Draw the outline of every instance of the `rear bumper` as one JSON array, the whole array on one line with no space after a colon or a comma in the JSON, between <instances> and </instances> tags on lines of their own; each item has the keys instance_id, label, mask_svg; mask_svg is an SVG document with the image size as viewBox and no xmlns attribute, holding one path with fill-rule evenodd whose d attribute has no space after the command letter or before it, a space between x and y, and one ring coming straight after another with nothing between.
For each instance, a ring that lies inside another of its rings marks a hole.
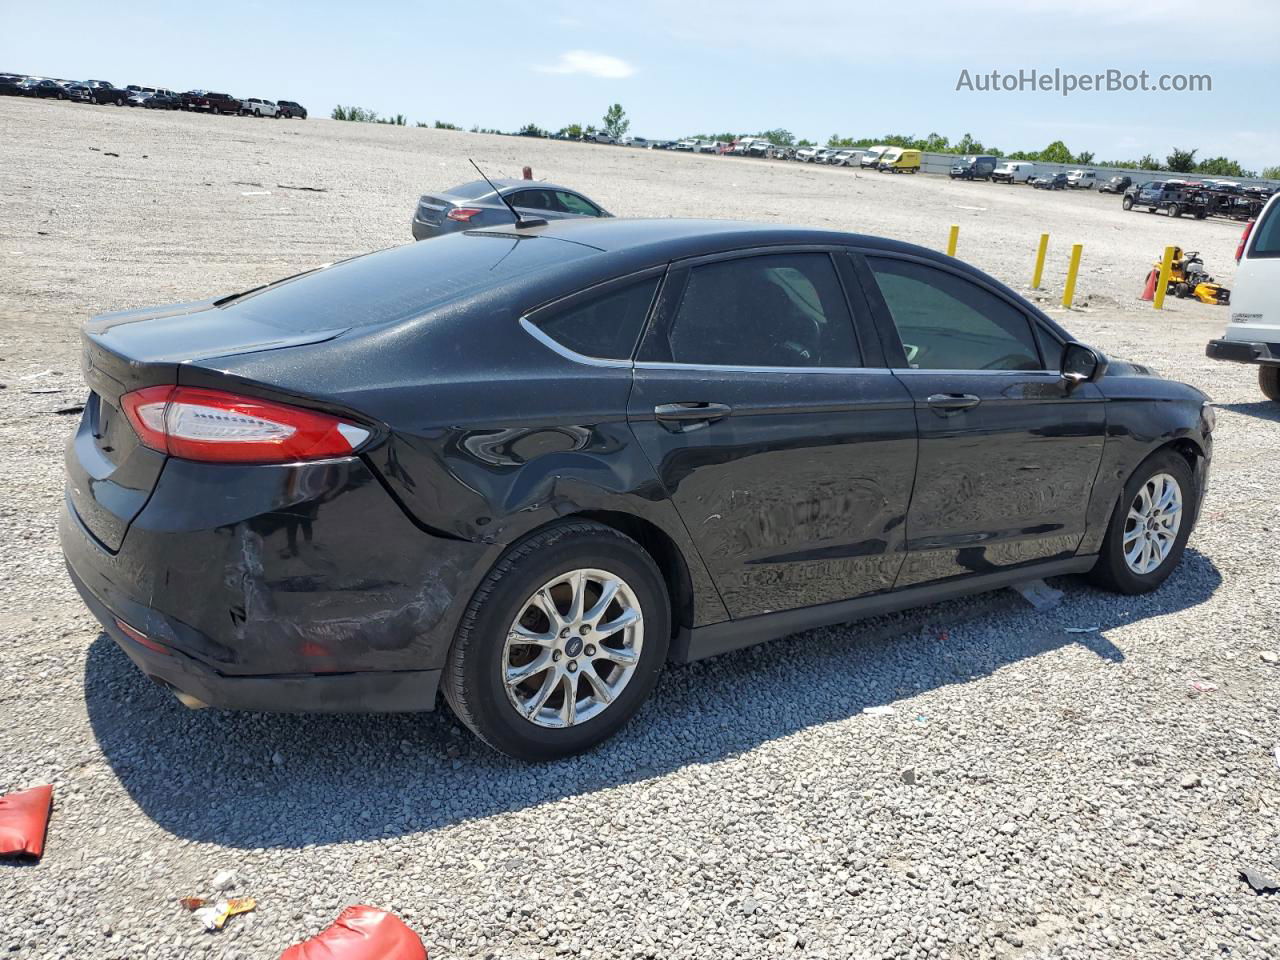
<instances>
[{"instance_id":1,"label":"rear bumper","mask_svg":"<svg viewBox=\"0 0 1280 960\"><path fill-rule=\"evenodd\" d=\"M416 213L411 222L411 230L414 240L424 240L454 231L439 223L431 223L421 220Z\"/></svg>"},{"instance_id":2,"label":"rear bumper","mask_svg":"<svg viewBox=\"0 0 1280 960\"><path fill-rule=\"evenodd\" d=\"M252 676L226 676L175 648L157 643L164 651L150 649L124 633L118 625L114 614L87 588L68 561L68 571L73 584L102 627L145 676L176 693L187 705L260 712L316 712L341 713L433 711L441 670L363 672L332 674L291 674Z\"/></svg>"},{"instance_id":3,"label":"rear bumper","mask_svg":"<svg viewBox=\"0 0 1280 960\"><path fill-rule=\"evenodd\" d=\"M1271 344L1264 342L1255 342L1218 339L1209 342L1206 348L1206 356L1212 359L1244 363L1263 364L1280 364L1280 344Z\"/></svg>"}]
</instances>

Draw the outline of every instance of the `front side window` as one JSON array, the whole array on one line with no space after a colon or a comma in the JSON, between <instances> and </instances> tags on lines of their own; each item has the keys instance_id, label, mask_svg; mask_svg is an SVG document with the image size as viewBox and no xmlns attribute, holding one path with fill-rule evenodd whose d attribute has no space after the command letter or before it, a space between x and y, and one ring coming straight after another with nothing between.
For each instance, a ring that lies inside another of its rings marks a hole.
<instances>
[{"instance_id":1,"label":"front side window","mask_svg":"<svg viewBox=\"0 0 1280 960\"><path fill-rule=\"evenodd\" d=\"M691 268L684 293L666 334L670 360L679 363L725 366L816 367L857 367L862 364L847 303L831 258L825 253L764 255L705 264Z\"/></svg>"},{"instance_id":2,"label":"front side window","mask_svg":"<svg viewBox=\"0 0 1280 960\"><path fill-rule=\"evenodd\" d=\"M566 348L584 356L620 360L629 360L645 321L659 278L653 277L612 291L599 297L580 302L562 311L556 311L538 317L535 324L541 331Z\"/></svg>"},{"instance_id":3,"label":"front side window","mask_svg":"<svg viewBox=\"0 0 1280 960\"><path fill-rule=\"evenodd\" d=\"M1043 367L1028 317L1003 299L957 274L915 262L870 256L868 261L900 337L909 367L916 369L947 370L1039 370Z\"/></svg>"}]
</instances>

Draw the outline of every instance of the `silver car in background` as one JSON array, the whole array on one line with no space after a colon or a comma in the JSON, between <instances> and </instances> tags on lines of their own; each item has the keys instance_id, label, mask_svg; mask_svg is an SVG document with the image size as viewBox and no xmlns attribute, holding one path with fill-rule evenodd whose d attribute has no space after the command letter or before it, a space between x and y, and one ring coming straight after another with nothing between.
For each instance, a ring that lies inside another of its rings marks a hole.
<instances>
[{"instance_id":1,"label":"silver car in background","mask_svg":"<svg viewBox=\"0 0 1280 960\"><path fill-rule=\"evenodd\" d=\"M550 220L589 217L613 217L611 213L577 191L550 182L519 179L494 179L491 184L483 180L472 181L439 193L421 196L412 218L411 229L415 241L448 233L477 228L512 224L513 220L511 211L499 195L516 208L522 218Z\"/></svg>"}]
</instances>

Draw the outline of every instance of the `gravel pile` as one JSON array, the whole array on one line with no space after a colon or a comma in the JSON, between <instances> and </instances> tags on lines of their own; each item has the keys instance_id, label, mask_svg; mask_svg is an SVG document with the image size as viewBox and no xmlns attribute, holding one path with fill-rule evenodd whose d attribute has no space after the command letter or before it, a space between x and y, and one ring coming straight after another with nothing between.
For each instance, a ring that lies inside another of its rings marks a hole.
<instances>
[{"instance_id":1,"label":"gravel pile","mask_svg":"<svg viewBox=\"0 0 1280 960\"><path fill-rule=\"evenodd\" d=\"M397 911L440 958L902 957L907 958L1274 957L1280 954L1276 899L1256 894L1239 874L1246 866L1277 873L1278 714L1280 597L1276 476L1280 410L1263 402L1250 369L1206 361L1202 345L1225 324L1226 310L1177 301L1162 316L1135 300L1148 262L1169 241L1204 252L1209 269L1230 285L1236 226L1121 213L1117 199L789 165L317 121L271 122L0 99L0 439L7 456L0 516L0 792L52 781L56 800L45 857L37 866L0 865L0 956L98 958L273 957L360 901ZM236 290L328 260L407 240L409 213L420 191L466 180L469 154L494 172L534 171L576 185L619 214L743 216L846 226L941 246L949 223L961 222L961 254L1010 282L1024 284L1039 231L1054 235L1054 290L1071 240L1085 241L1084 308L1063 319L1080 338L1199 386L1220 402L1216 460L1207 510L1180 569L1156 595L1122 599L1063 578L1061 605L1038 613L1010 591L848 627L824 629L668 673L637 720L614 741L585 758L530 768L491 754L448 715L308 717L189 712L140 675L84 612L62 571L55 533L63 448L81 403L76 325L91 312ZM256 897L259 907L210 935L176 901L212 893L215 874L231 870L231 895Z\"/></svg>"}]
</instances>

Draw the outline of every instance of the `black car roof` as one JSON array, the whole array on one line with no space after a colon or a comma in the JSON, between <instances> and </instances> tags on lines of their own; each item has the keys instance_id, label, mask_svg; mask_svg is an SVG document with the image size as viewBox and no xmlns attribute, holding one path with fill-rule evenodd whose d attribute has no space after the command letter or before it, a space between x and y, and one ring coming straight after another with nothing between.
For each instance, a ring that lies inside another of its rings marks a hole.
<instances>
[{"instance_id":1,"label":"black car roof","mask_svg":"<svg viewBox=\"0 0 1280 960\"><path fill-rule=\"evenodd\" d=\"M939 259L939 254L918 246L875 236L817 228L727 220L672 218L650 219L608 218L576 218L550 221L546 225L519 229L519 235L551 237L592 247L602 252L633 256L638 260L650 260L655 263L742 248L788 244L832 244L891 250ZM475 232L516 234L515 228L498 226Z\"/></svg>"}]
</instances>

